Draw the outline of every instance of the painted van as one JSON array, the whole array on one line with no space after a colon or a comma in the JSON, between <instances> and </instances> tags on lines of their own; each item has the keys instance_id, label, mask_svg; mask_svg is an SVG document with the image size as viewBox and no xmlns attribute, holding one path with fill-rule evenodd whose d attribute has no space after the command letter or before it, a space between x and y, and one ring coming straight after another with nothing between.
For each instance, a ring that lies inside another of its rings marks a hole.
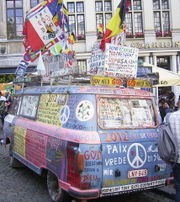
<instances>
[{"instance_id":1,"label":"painted van","mask_svg":"<svg viewBox=\"0 0 180 202\"><path fill-rule=\"evenodd\" d=\"M70 196L80 199L89 199L113 195L129 193L130 192L156 188L165 185L170 176L170 167L163 162L158 155L157 142L159 133L158 130L158 118L156 106L153 97L152 93L142 90L126 88L89 86L65 85L56 86L28 87L17 91L9 113L5 118L4 129L4 134L6 138L6 142L10 144L10 164L13 168L20 162L28 167L40 175L47 174L47 187L52 201L68 202Z\"/></svg>"}]
</instances>

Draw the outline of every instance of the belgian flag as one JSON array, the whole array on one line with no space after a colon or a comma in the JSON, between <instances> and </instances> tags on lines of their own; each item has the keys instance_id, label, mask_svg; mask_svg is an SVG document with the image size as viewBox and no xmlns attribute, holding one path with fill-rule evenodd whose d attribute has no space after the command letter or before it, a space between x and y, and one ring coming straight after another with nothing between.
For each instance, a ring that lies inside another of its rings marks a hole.
<instances>
[{"instance_id":1,"label":"belgian flag","mask_svg":"<svg viewBox=\"0 0 180 202\"><path fill-rule=\"evenodd\" d=\"M76 38L73 32L72 32L68 38L69 39L67 39L70 44L72 44L76 43Z\"/></svg>"},{"instance_id":2,"label":"belgian flag","mask_svg":"<svg viewBox=\"0 0 180 202\"><path fill-rule=\"evenodd\" d=\"M110 20L107 26L106 25L106 30L104 34L103 38L101 42L100 47L104 52L105 49L105 45L106 43L110 43L112 37L117 35L122 32L123 32L123 22L125 18L126 9L127 3L128 0L121 0L121 1L116 9L116 11L115 13Z\"/></svg>"}]
</instances>

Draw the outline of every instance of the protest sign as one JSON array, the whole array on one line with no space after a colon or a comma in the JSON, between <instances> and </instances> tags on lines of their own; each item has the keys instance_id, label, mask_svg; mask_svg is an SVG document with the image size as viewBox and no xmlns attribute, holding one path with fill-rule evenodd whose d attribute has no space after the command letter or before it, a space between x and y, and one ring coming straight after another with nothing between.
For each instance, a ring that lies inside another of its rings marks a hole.
<instances>
[{"instance_id":1,"label":"protest sign","mask_svg":"<svg viewBox=\"0 0 180 202\"><path fill-rule=\"evenodd\" d=\"M105 60L104 67L104 75L106 76L125 77L136 77L137 72L138 60L138 49L136 48L121 46L116 45L112 44L106 44Z\"/></svg>"}]
</instances>

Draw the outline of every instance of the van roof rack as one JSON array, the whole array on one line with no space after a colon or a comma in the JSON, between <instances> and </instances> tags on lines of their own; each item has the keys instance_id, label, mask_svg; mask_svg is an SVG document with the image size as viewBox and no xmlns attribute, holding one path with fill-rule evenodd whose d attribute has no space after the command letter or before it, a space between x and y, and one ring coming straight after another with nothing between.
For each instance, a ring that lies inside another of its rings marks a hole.
<instances>
[{"instance_id":1,"label":"van roof rack","mask_svg":"<svg viewBox=\"0 0 180 202\"><path fill-rule=\"evenodd\" d=\"M83 75L77 74L60 76L56 77L44 77L40 75L28 75L24 77L18 77L13 80L14 85L15 84L23 86L21 87L36 86L59 85L70 85L74 84L79 85L85 85L89 84L99 86L106 86L110 87L114 86L123 87L132 87L149 88L158 83L159 75L156 73L149 73L144 75L140 75L136 78L128 78L110 77L98 75ZM132 85L131 81L135 81L137 85L138 86L129 85L130 82ZM94 82L94 80L98 80L99 78L99 82ZM112 82L112 80L116 80L118 82ZM122 80L119 83L118 80Z\"/></svg>"}]
</instances>

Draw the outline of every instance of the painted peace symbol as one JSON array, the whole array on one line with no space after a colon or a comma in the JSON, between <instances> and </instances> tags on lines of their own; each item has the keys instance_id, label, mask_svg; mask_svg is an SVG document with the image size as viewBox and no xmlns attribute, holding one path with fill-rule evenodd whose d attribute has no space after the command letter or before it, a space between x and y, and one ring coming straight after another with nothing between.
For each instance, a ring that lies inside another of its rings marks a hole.
<instances>
[{"instance_id":1,"label":"painted peace symbol","mask_svg":"<svg viewBox=\"0 0 180 202\"><path fill-rule=\"evenodd\" d=\"M145 149L144 146L138 143L135 143L131 145L128 150L127 154L127 158L129 163L131 167L135 168L139 168L143 166L145 163L147 158L147 154Z\"/></svg>"},{"instance_id":2,"label":"painted peace symbol","mask_svg":"<svg viewBox=\"0 0 180 202\"><path fill-rule=\"evenodd\" d=\"M59 119L63 125L64 124L65 124L69 118L70 112L69 106L67 105L66 105L61 108L59 114L60 112L60 116Z\"/></svg>"},{"instance_id":3,"label":"painted peace symbol","mask_svg":"<svg viewBox=\"0 0 180 202\"><path fill-rule=\"evenodd\" d=\"M78 105L76 109L76 116L78 120L83 121L87 121L91 119L93 117L94 113L94 108L92 103L88 100L85 100L81 101Z\"/></svg>"}]
</instances>

